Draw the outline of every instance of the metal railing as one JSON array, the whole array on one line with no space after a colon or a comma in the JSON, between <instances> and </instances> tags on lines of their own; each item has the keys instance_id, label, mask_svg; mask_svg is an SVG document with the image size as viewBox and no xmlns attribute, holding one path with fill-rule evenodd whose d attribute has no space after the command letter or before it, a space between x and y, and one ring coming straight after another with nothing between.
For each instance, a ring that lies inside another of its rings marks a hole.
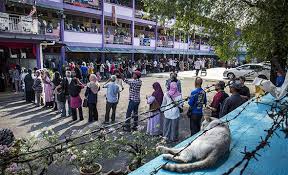
<instances>
[{"instance_id":1,"label":"metal railing","mask_svg":"<svg viewBox=\"0 0 288 175\"><path fill-rule=\"evenodd\" d=\"M14 14L2 13L0 11L0 31L3 32L17 33L32 34L39 34L50 35L59 36L59 27L55 29L53 29L52 25L47 25L47 24L43 26L40 22L44 20L40 20L37 18L33 18L29 16L19 15Z\"/></svg>"}]
</instances>

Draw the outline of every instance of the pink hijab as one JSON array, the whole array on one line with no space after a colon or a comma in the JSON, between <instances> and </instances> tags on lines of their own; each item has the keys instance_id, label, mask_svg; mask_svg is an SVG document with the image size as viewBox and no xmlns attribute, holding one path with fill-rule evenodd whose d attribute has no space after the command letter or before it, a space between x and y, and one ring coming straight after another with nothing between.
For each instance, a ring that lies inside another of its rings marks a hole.
<instances>
[{"instance_id":1,"label":"pink hijab","mask_svg":"<svg viewBox=\"0 0 288 175\"><path fill-rule=\"evenodd\" d=\"M177 83L175 82L171 82L170 84L170 88L168 92L169 96L173 98L173 99L182 94L178 91Z\"/></svg>"}]
</instances>

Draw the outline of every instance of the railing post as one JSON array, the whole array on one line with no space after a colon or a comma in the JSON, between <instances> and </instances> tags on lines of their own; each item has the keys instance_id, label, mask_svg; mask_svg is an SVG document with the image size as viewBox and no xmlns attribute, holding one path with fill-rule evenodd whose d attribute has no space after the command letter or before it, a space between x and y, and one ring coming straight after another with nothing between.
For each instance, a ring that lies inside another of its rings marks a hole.
<instances>
[{"instance_id":1,"label":"railing post","mask_svg":"<svg viewBox=\"0 0 288 175\"><path fill-rule=\"evenodd\" d=\"M155 30L155 50L157 50L158 40L158 28L157 23L156 21Z\"/></svg>"},{"instance_id":2,"label":"railing post","mask_svg":"<svg viewBox=\"0 0 288 175\"><path fill-rule=\"evenodd\" d=\"M63 44L64 44L64 31L65 19L65 15L63 14L61 14L60 25L60 40L62 43ZM63 45L61 47L61 54L60 69L62 73L62 68L64 63L66 59L65 46Z\"/></svg>"},{"instance_id":3,"label":"railing post","mask_svg":"<svg viewBox=\"0 0 288 175\"><path fill-rule=\"evenodd\" d=\"M132 41L131 40L132 47L134 47L134 43L135 29L135 0L132 0L132 14L131 29L131 39Z\"/></svg>"},{"instance_id":4,"label":"railing post","mask_svg":"<svg viewBox=\"0 0 288 175\"><path fill-rule=\"evenodd\" d=\"M101 13L102 11L101 16L101 23L102 37L102 49L104 49L105 39L105 23L104 25L105 21L104 4L104 0L101 0Z\"/></svg>"},{"instance_id":5,"label":"railing post","mask_svg":"<svg viewBox=\"0 0 288 175\"><path fill-rule=\"evenodd\" d=\"M41 58L41 50L42 48L40 44L38 42L35 47L36 49L36 59L37 67L38 69L42 69L43 67L43 60Z\"/></svg>"}]
</instances>

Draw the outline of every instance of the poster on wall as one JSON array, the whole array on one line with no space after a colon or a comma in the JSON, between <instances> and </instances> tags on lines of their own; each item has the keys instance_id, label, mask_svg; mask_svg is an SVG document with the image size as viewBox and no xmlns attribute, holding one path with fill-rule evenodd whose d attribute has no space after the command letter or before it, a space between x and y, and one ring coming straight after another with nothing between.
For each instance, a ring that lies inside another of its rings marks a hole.
<instances>
[{"instance_id":1,"label":"poster on wall","mask_svg":"<svg viewBox=\"0 0 288 175\"><path fill-rule=\"evenodd\" d=\"M0 31L8 31L9 29L9 14L3 13L0 12Z\"/></svg>"},{"instance_id":2,"label":"poster on wall","mask_svg":"<svg viewBox=\"0 0 288 175\"><path fill-rule=\"evenodd\" d=\"M21 26L22 32L27 33L31 33L32 31L32 27L33 21L32 17L26 16L21 16L21 24L20 22Z\"/></svg>"}]
</instances>

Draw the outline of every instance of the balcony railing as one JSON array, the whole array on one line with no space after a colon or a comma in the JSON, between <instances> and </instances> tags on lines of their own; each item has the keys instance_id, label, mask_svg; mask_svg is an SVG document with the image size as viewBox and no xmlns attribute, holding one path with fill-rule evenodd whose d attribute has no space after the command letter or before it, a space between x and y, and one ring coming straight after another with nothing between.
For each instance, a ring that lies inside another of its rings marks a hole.
<instances>
[{"instance_id":1,"label":"balcony railing","mask_svg":"<svg viewBox=\"0 0 288 175\"><path fill-rule=\"evenodd\" d=\"M132 44L132 40L131 37L129 37L121 35L106 35L105 39L105 43L108 44L117 44L130 45Z\"/></svg>"},{"instance_id":2,"label":"balcony railing","mask_svg":"<svg viewBox=\"0 0 288 175\"><path fill-rule=\"evenodd\" d=\"M36 34L51 35L60 37L59 36L59 31L60 33L59 27L60 29L59 24L57 28L53 28L52 24L48 23L47 25L46 21L37 18L33 18L28 16L14 15L16 14L1 13L0 11L0 31L3 32L17 33L30 34Z\"/></svg>"}]
</instances>

